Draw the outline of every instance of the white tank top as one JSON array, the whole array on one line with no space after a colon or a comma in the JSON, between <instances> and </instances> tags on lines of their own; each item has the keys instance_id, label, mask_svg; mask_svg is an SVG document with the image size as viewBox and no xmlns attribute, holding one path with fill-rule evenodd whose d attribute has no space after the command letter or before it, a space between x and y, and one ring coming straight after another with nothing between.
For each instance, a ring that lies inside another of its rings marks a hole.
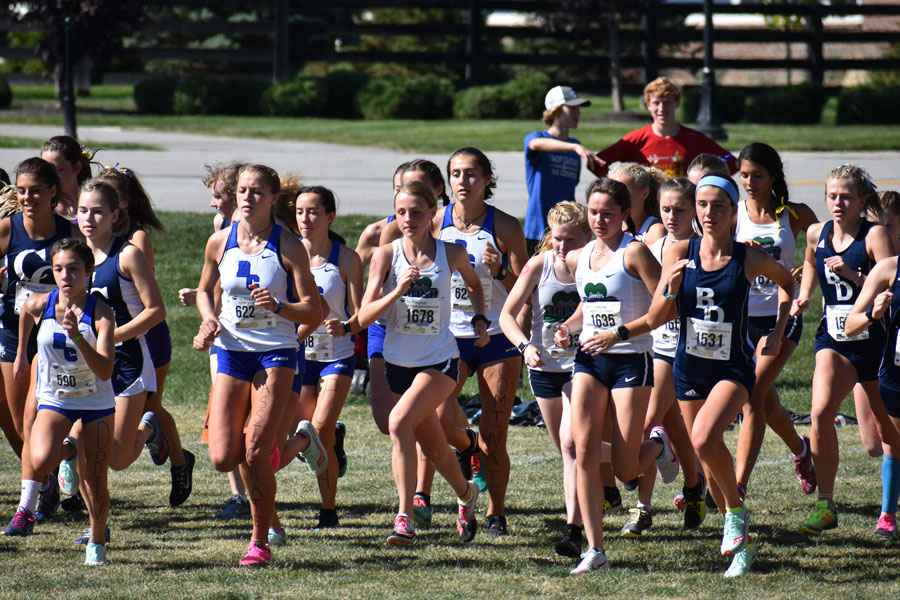
<instances>
[{"instance_id":1,"label":"white tank top","mask_svg":"<svg viewBox=\"0 0 900 600\"><path fill-rule=\"evenodd\" d=\"M224 329L214 343L217 347L232 351L261 352L283 348L296 348L298 344L295 324L261 307L255 305L250 296L250 284L268 288L272 296L284 302L290 300L288 292L289 276L282 264L280 253L280 239L282 228L275 223L266 245L254 255L245 254L237 245L237 228L240 223L234 223L229 234L224 253L219 265L220 281L222 289L222 307L219 319Z\"/></svg>"},{"instance_id":2,"label":"white tank top","mask_svg":"<svg viewBox=\"0 0 900 600\"><path fill-rule=\"evenodd\" d=\"M613 255L600 271L593 271L590 267L590 259L596 243L595 239L588 243L580 253L575 275L577 289L583 302L583 321L580 339L584 340L602 331L613 329L646 315L649 309L651 297L642 280L628 272L624 264L626 247L636 239L628 233L624 233L620 245ZM653 344L649 332L616 343L607 353L623 354L648 352Z\"/></svg>"},{"instance_id":3,"label":"white tank top","mask_svg":"<svg viewBox=\"0 0 900 600\"><path fill-rule=\"evenodd\" d=\"M652 216L647 216L640 228L634 237L638 241L644 241L646 235L650 228L656 223L660 222L656 217Z\"/></svg>"},{"instance_id":4,"label":"white tank top","mask_svg":"<svg viewBox=\"0 0 900 600\"><path fill-rule=\"evenodd\" d=\"M574 364L574 359L578 345L578 333L572 334L569 347L565 350L555 345L553 340L557 325L563 322L573 314L580 301L575 282L562 284L557 277L554 266L555 252L551 249L543 253L544 262L540 280L532 295L532 325L530 343L540 349L544 365L531 370L547 372L571 372Z\"/></svg>"},{"instance_id":5,"label":"white tank top","mask_svg":"<svg viewBox=\"0 0 900 600\"><path fill-rule=\"evenodd\" d=\"M787 269L792 270L795 248L795 240L790 224L790 217L787 209L778 215L776 223L758 224L751 220L747 211L746 200L738 202L737 221L735 239L742 242L752 240L759 242L764 250ZM773 316L777 314L778 303L777 299L778 285L760 274L751 283L749 294L748 315L752 317L761 316Z\"/></svg>"},{"instance_id":6,"label":"white tank top","mask_svg":"<svg viewBox=\"0 0 900 600\"><path fill-rule=\"evenodd\" d=\"M347 306L347 286L341 275L339 268L339 260L341 245L338 241L333 240L331 250L325 263L317 267L310 267L319 292L329 307L328 319L337 318L345 322L349 317ZM331 362L350 357L354 352L354 344L351 335L342 335L338 337L331 337L322 323L304 342L306 360Z\"/></svg>"},{"instance_id":7,"label":"white tank top","mask_svg":"<svg viewBox=\"0 0 900 600\"><path fill-rule=\"evenodd\" d=\"M485 315L492 324L487 333L493 335L502 332L499 323L500 312L508 294L503 284L493 278L488 268L482 262L482 257L488 241L496 248L499 248L494 232L495 206L488 206L484 221L478 231L471 233L462 233L453 224L452 216L455 203L450 203L445 210L441 229L438 238L450 243L458 243L466 247L470 261L482 283L485 301ZM458 274L454 274L452 285L452 307L450 328L456 338L476 338L470 319L475 315L464 281Z\"/></svg>"},{"instance_id":8,"label":"white tank top","mask_svg":"<svg viewBox=\"0 0 900 600\"><path fill-rule=\"evenodd\" d=\"M680 330L680 319L676 318L651 331L651 335L653 340L652 348L654 352L665 356L674 358L677 347ZM666 235L655 241L651 247L651 252L661 265L663 261L662 251L665 245L668 241L668 235Z\"/></svg>"},{"instance_id":9,"label":"white tank top","mask_svg":"<svg viewBox=\"0 0 900 600\"><path fill-rule=\"evenodd\" d=\"M37 385L36 396L38 404L72 410L102 410L116 407L111 379L101 380L90 369L75 344L55 318L55 307L59 291L55 290L49 296L37 331ZM79 332L92 346L96 347L96 334L94 328L94 308L98 301L95 296L89 295L84 311L78 323Z\"/></svg>"},{"instance_id":10,"label":"white tank top","mask_svg":"<svg viewBox=\"0 0 900 600\"><path fill-rule=\"evenodd\" d=\"M403 367L418 367L438 364L459 356L456 340L450 329L451 307L451 283L452 273L447 260L445 243L436 239L436 250L434 263L426 269L419 269L420 277L399 300L386 311L386 330L383 353L386 362ZM410 265L403 252L402 239L392 241L393 257L391 268L383 286L384 294L392 292L396 287L398 280Z\"/></svg>"}]
</instances>

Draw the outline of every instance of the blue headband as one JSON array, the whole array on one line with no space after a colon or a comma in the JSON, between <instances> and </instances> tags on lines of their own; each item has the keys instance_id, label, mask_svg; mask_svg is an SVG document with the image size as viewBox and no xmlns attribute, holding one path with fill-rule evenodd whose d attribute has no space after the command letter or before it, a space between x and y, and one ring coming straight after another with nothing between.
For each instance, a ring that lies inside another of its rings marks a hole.
<instances>
[{"instance_id":1,"label":"blue headband","mask_svg":"<svg viewBox=\"0 0 900 600\"><path fill-rule=\"evenodd\" d=\"M711 186L719 188L725 191L733 204L737 204L739 197L739 195L736 184L730 179L714 175L705 175L698 183L696 187L697 190L705 186Z\"/></svg>"}]
</instances>

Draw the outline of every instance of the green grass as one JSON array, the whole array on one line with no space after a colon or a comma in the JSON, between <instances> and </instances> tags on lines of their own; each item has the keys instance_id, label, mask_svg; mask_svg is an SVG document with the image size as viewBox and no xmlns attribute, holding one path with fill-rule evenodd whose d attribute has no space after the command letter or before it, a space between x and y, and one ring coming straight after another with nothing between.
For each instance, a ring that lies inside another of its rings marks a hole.
<instances>
[{"instance_id":1,"label":"green grass","mask_svg":"<svg viewBox=\"0 0 900 600\"><path fill-rule=\"evenodd\" d=\"M304 140L387 148L414 153L448 153L462 146L477 146L488 152L505 151L521 151L523 135L542 126L539 120L492 120L470 121L444 120L394 120L376 121L309 118L206 116L163 116L134 114L133 102L127 96L128 86L95 86L91 98L78 99L79 110L78 125L113 126L214 135L285 140ZM880 126L876 137L871 126L834 126L834 106L837 100L832 98L826 106L825 117L821 125L803 126L728 124L726 129L730 137L723 145L735 153L749 142L763 140L782 151L860 151L893 150L900 146L900 126ZM14 108L43 108L43 112L36 113L14 111L0 114L0 122L23 124L62 125L61 113L52 110L54 100L50 86L14 86ZM610 111L610 103L607 97L598 97L583 112L582 122L574 134L589 148L600 150L615 142L626 133L646 123L604 123L592 119ZM625 103L631 111L643 112L637 97L629 97Z\"/></svg>"},{"instance_id":2,"label":"green grass","mask_svg":"<svg viewBox=\"0 0 900 600\"><path fill-rule=\"evenodd\" d=\"M279 474L278 509L289 534L287 547L274 549L272 566L259 572L234 567L248 545L249 521L223 523L211 518L228 494L226 478L212 470L205 447L198 443L208 392L207 357L188 347L198 323L196 312L177 303L177 289L197 283L204 239L211 233L212 214L162 213L170 232L156 238L157 270L168 308L175 352L165 400L178 422L184 444L198 456L193 495L180 509L167 508L168 473L143 456L126 471L109 475L112 499L110 566L104 569L83 568L83 549L70 543L86 524L85 517L66 514L36 528L33 536L25 540L0 537L0 598L44 597L87 598L153 597L240 598L271 597L348 598L523 598L527 597L592 598L847 598L885 598L895 594L900 557L896 544L879 542L872 534L880 503L879 461L868 457L861 448L855 426L838 430L843 455L835 492L841 508L839 528L813 540L795 533L799 522L807 516L812 501L800 493L785 446L770 433L753 476L749 503L761 555L753 573L737 582L721 578L728 561L718 555L722 520L712 514L697 533L681 532L681 516L670 501L681 485L656 486L653 534L645 539L629 540L616 535L627 517L612 514L606 522L606 547L614 570L578 579L567 575L573 561L556 556L552 547L564 523L560 461L544 429L512 427L508 445L513 466L508 498L510 537L492 541L480 536L468 547L455 541L455 501L447 485L439 477L434 488L435 523L420 532L420 543L412 549L389 549L385 543L397 503L390 467L390 440L376 430L363 397L351 396L341 418L348 426L349 471L337 490L342 528L327 532L312 532L319 503L315 482L306 470L294 463ZM809 316L803 342L778 383L785 403L795 410L808 411L814 314ZM7 519L18 499L19 475L16 457L0 443L0 514ZM350 214L339 219L335 228L352 243L369 218ZM634 493L622 492L627 506L637 501ZM735 446L736 430L725 434L730 448Z\"/></svg>"}]
</instances>

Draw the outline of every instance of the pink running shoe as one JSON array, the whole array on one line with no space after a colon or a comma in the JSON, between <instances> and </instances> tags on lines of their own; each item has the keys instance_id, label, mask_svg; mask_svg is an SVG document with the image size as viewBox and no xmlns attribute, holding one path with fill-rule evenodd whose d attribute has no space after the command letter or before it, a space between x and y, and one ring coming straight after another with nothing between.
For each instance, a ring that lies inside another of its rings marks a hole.
<instances>
[{"instance_id":1,"label":"pink running shoe","mask_svg":"<svg viewBox=\"0 0 900 600\"><path fill-rule=\"evenodd\" d=\"M278 472L280 468L280 461L281 457L280 452L276 444L273 443L272 449L270 453L270 461L273 467L274 472Z\"/></svg>"},{"instance_id":2,"label":"pink running shoe","mask_svg":"<svg viewBox=\"0 0 900 600\"><path fill-rule=\"evenodd\" d=\"M265 566L271 561L271 551L267 548L262 548L252 541L251 541L248 548L247 554L240 561L240 566Z\"/></svg>"},{"instance_id":3,"label":"pink running shoe","mask_svg":"<svg viewBox=\"0 0 900 600\"><path fill-rule=\"evenodd\" d=\"M816 490L817 482L814 466L812 462L810 445L808 436L802 436L805 450L805 457L792 456L797 476L804 494L811 494Z\"/></svg>"},{"instance_id":4,"label":"pink running shoe","mask_svg":"<svg viewBox=\"0 0 900 600\"><path fill-rule=\"evenodd\" d=\"M414 544L416 540L414 524L408 515L400 514L395 518L394 527L392 533L388 536L387 541L388 545L395 546L404 546Z\"/></svg>"},{"instance_id":5,"label":"pink running shoe","mask_svg":"<svg viewBox=\"0 0 900 600\"><path fill-rule=\"evenodd\" d=\"M877 523L875 535L881 537L889 538L897 536L898 531L896 519L888 514L882 513Z\"/></svg>"}]
</instances>

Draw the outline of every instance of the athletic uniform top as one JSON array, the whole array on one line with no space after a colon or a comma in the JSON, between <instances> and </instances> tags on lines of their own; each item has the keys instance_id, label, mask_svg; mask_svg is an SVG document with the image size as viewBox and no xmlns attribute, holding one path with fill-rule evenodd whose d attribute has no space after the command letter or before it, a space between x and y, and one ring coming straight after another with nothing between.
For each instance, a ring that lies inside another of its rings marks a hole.
<instances>
[{"instance_id":1,"label":"athletic uniform top","mask_svg":"<svg viewBox=\"0 0 900 600\"><path fill-rule=\"evenodd\" d=\"M341 245L337 240L332 240L332 247L326 262L322 265L317 267L311 267L311 271L317 285L319 292L329 307L329 318L338 318L345 321L350 317L347 307L347 286L341 276L339 268L339 260ZM320 324L316 330L305 341L305 356L307 360L322 361L333 361L346 358L354 354L354 344L352 336L348 335L333 337L326 331L324 324Z\"/></svg>"},{"instance_id":2,"label":"athletic uniform top","mask_svg":"<svg viewBox=\"0 0 900 600\"><path fill-rule=\"evenodd\" d=\"M34 293L47 293L57 288L53 278L48 249L57 241L71 236L71 225L69 221L54 213L53 217L56 225L55 233L49 238L44 240L35 240L29 237L25 229L22 214L18 213L9 217L11 227L6 256L7 271L6 275L8 286L2 298L3 308L0 323L2 328L12 330L18 337L18 316L26 299Z\"/></svg>"},{"instance_id":3,"label":"athletic uniform top","mask_svg":"<svg viewBox=\"0 0 900 600\"><path fill-rule=\"evenodd\" d=\"M674 357L678 344L680 332L680 321L677 317L653 330L651 334L653 341L652 347L654 352L667 357ZM664 236L655 241L651 247L651 252L661 265L663 261L663 249L668 239L667 235Z\"/></svg>"},{"instance_id":4,"label":"athletic uniform top","mask_svg":"<svg viewBox=\"0 0 900 600\"><path fill-rule=\"evenodd\" d=\"M286 300L293 291L291 278L281 262L280 248L281 226L273 223L272 231L266 244L260 251L252 255L244 253L237 245L237 222L231 226L222 258L219 263L220 282L222 289L222 310L219 318L223 328L215 343L217 347L232 351L260 352L285 348L297 348L298 342L295 324L254 303L250 296L251 285L268 288L273 298Z\"/></svg>"},{"instance_id":5,"label":"athletic uniform top","mask_svg":"<svg viewBox=\"0 0 900 600\"><path fill-rule=\"evenodd\" d=\"M466 247L470 261L481 282L484 293L485 315L492 324L487 331L490 336L500 332L499 318L502 307L509 293L502 283L493 278L488 267L482 263L482 258L487 242L491 242L494 247L500 249L494 232L495 206L488 206L483 223L478 231L471 233L462 233L453 224L453 209L456 203L450 203L445 209L438 238L447 242L458 243ZM464 338L476 338L471 321L475 313L464 282L458 274L454 274L452 281L452 307L450 329L455 337ZM504 265L508 265L508 259L504 254L502 260Z\"/></svg>"},{"instance_id":6,"label":"athletic uniform top","mask_svg":"<svg viewBox=\"0 0 900 600\"><path fill-rule=\"evenodd\" d=\"M38 328L37 337L38 352L37 359L37 385L36 396L38 404L72 410L103 410L115 407L115 399L111 380L100 380L90 369L75 344L55 318L55 308L59 290L50 291ZM94 313L97 300L95 296L88 295L83 313L78 322L78 331L92 346L96 345L96 333L94 325Z\"/></svg>"},{"instance_id":7,"label":"athletic uniform top","mask_svg":"<svg viewBox=\"0 0 900 600\"><path fill-rule=\"evenodd\" d=\"M846 317L858 297L861 288L825 266L824 260L832 256L841 256L845 264L854 271L867 275L875 263L866 252L866 235L875 224L862 220L859 230L850 245L841 252L836 252L832 246L833 221L824 222L815 253L816 271L822 291L825 309L817 336L827 336L832 342L842 342L842 355L845 351L853 355L872 356L871 345L880 347L884 331L883 324L875 323L861 333L851 338L844 333L844 325Z\"/></svg>"},{"instance_id":8,"label":"athletic uniform top","mask_svg":"<svg viewBox=\"0 0 900 600\"><path fill-rule=\"evenodd\" d=\"M638 231L633 237L638 241L644 241L646 235L650 228L656 223L660 222L657 218L652 216L648 216L644 221Z\"/></svg>"},{"instance_id":9,"label":"athletic uniform top","mask_svg":"<svg viewBox=\"0 0 900 600\"><path fill-rule=\"evenodd\" d=\"M745 201L740 201L738 207L735 240L742 241L753 240L759 243L764 250L789 271L793 268L793 261L795 250L795 239L790 224L790 217L787 211L783 211L777 218L776 222L768 224L757 224L750 219ZM751 317L776 315L778 308L778 285L761 274L751 283L749 298L748 313Z\"/></svg>"},{"instance_id":10,"label":"athletic uniform top","mask_svg":"<svg viewBox=\"0 0 900 600\"><path fill-rule=\"evenodd\" d=\"M890 289L893 295L890 307L885 315L888 323L886 339L878 377L880 384L892 390L900 390L900 345L898 345L898 330L900 330L900 261L898 261L898 268Z\"/></svg>"},{"instance_id":11,"label":"athletic uniform top","mask_svg":"<svg viewBox=\"0 0 900 600\"><path fill-rule=\"evenodd\" d=\"M571 372L574 364L574 359L578 345L579 334L571 334L569 347L563 350L553 342L557 326L569 318L577 308L580 300L575 282L563 283L558 280L554 267L555 253L552 249L544 252L543 266L540 280L532 295L532 323L530 343L540 349L544 366L529 368L536 371L551 372Z\"/></svg>"},{"instance_id":12,"label":"athletic uniform top","mask_svg":"<svg viewBox=\"0 0 900 600\"><path fill-rule=\"evenodd\" d=\"M715 271L707 271L702 268L700 256L701 237L689 241L686 266L677 299L681 333L675 358L674 367L676 373L691 377L704 376L714 378L728 364L744 369L748 367L753 370L755 362L754 348L749 339L747 328L748 320L747 309L750 284L747 279L745 269L746 245L734 241L731 259L724 267Z\"/></svg>"},{"instance_id":13,"label":"athletic uniform top","mask_svg":"<svg viewBox=\"0 0 900 600\"><path fill-rule=\"evenodd\" d=\"M115 313L116 327L120 327L128 323L145 308L141 301L139 293L132 280L126 277L120 268L120 260L121 250L131 243L122 237L116 237L104 261L96 265L88 286L91 294L101 298L112 307ZM143 338L143 335L137 337Z\"/></svg>"},{"instance_id":14,"label":"athletic uniform top","mask_svg":"<svg viewBox=\"0 0 900 600\"><path fill-rule=\"evenodd\" d=\"M624 233L619 246L601 270L593 271L590 266L590 259L597 240L592 240L582 249L576 269L575 277L577 289L582 301L583 321L580 337L583 341L602 331L614 329L624 324L635 320L647 314L652 298L642 280L629 272L625 265L625 251L628 245L636 240L630 234ZM652 341L650 333L644 333L616 343L605 353L612 354L645 353L651 349Z\"/></svg>"},{"instance_id":15,"label":"athletic uniform top","mask_svg":"<svg viewBox=\"0 0 900 600\"><path fill-rule=\"evenodd\" d=\"M435 239L436 251L434 262L430 267L419 270L419 278L400 299L391 306L386 313L386 332L383 355L386 362L403 367L415 367L435 365L459 356L456 340L450 328L451 314L451 293L453 272L448 264L445 243ZM392 241L393 257L391 267L383 286L386 295L396 288L399 279L410 265L402 249L402 239Z\"/></svg>"}]
</instances>

